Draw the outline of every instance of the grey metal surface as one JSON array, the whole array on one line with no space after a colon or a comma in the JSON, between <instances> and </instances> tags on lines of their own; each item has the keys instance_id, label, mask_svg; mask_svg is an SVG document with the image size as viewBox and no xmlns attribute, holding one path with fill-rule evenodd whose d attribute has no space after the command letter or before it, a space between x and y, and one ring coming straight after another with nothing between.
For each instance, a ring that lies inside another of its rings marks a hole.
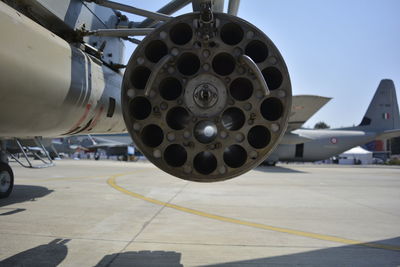
<instances>
[{"instance_id":1,"label":"grey metal surface","mask_svg":"<svg viewBox=\"0 0 400 267\"><path fill-rule=\"evenodd\" d=\"M152 28L136 28L134 29L101 29L89 32L88 31L88 35L102 36L115 37L119 37L138 36L144 36L151 33L154 29Z\"/></svg>"},{"instance_id":2,"label":"grey metal surface","mask_svg":"<svg viewBox=\"0 0 400 267\"><path fill-rule=\"evenodd\" d=\"M197 12L201 11L201 4L205 2L210 2L212 3L212 7L214 12L223 12L224 10L224 0L193 0L192 3L193 11L195 12Z\"/></svg>"},{"instance_id":3,"label":"grey metal surface","mask_svg":"<svg viewBox=\"0 0 400 267\"><path fill-rule=\"evenodd\" d=\"M50 30L62 22L72 30L93 30L106 28L111 29L116 28L120 20L112 9L100 6L93 3L86 3L81 0L55 1L47 0L39 0L39 2L43 7L47 14L44 20L42 19L38 20L44 25L56 21L46 27ZM102 59L106 62L122 63L124 45L122 41L116 38L98 37L91 36L83 38L85 42L99 49L104 44L103 50L105 55ZM33 4L36 1L28 1L29 5ZM39 11L38 16L41 17L43 12ZM31 6L28 10L34 10ZM47 17L55 17L51 20Z\"/></svg>"},{"instance_id":4,"label":"grey metal surface","mask_svg":"<svg viewBox=\"0 0 400 267\"><path fill-rule=\"evenodd\" d=\"M141 40L134 38L127 37L123 39L126 40L132 43L136 44L140 44L141 42Z\"/></svg>"},{"instance_id":5,"label":"grey metal surface","mask_svg":"<svg viewBox=\"0 0 400 267\"><path fill-rule=\"evenodd\" d=\"M304 142L303 153L301 157L296 157L296 144L280 144L274 152L273 154L277 154L279 156L279 160L284 161L292 161L309 162L327 159L340 154L354 147L365 144L376 139L377 134L372 132L340 130L313 130L299 129L292 132L309 140L308 141L300 140L300 144Z\"/></svg>"},{"instance_id":6,"label":"grey metal surface","mask_svg":"<svg viewBox=\"0 0 400 267\"><path fill-rule=\"evenodd\" d=\"M229 0L228 8L228 12L227 13L231 15L237 16L239 9L240 4L240 0Z\"/></svg>"},{"instance_id":7,"label":"grey metal surface","mask_svg":"<svg viewBox=\"0 0 400 267\"><path fill-rule=\"evenodd\" d=\"M164 14L156 12L152 12L147 10L142 9L116 2L105 0L86 0L84 1L90 2L94 2L99 5L107 7L113 9L123 11L137 15L142 16L161 21L165 21L170 20L171 16Z\"/></svg>"},{"instance_id":8,"label":"grey metal surface","mask_svg":"<svg viewBox=\"0 0 400 267\"><path fill-rule=\"evenodd\" d=\"M149 77L148 81L145 88L144 89L144 95L147 97L149 97L151 92L152 87L153 89L153 84L162 68L164 68L167 63L172 59L172 55L168 55L168 54L161 58L160 60L154 68L152 72Z\"/></svg>"},{"instance_id":9,"label":"grey metal surface","mask_svg":"<svg viewBox=\"0 0 400 267\"><path fill-rule=\"evenodd\" d=\"M287 130L289 132L301 128L308 119L309 119L317 112L327 103L332 99L332 98L313 95L297 95L292 97L292 105L291 114L289 118L289 122Z\"/></svg>"},{"instance_id":10,"label":"grey metal surface","mask_svg":"<svg viewBox=\"0 0 400 267\"><path fill-rule=\"evenodd\" d=\"M197 76L189 81L185 89L184 95L183 97L187 107L191 112L195 116L201 117L203 118L212 117L218 114L223 111L227 104L228 98L228 94L226 90L225 85L221 80L216 77L209 74L203 74ZM203 86L197 86L203 84L207 85L210 96L211 95L207 101L202 101L201 95L200 95L203 89Z\"/></svg>"},{"instance_id":11,"label":"grey metal surface","mask_svg":"<svg viewBox=\"0 0 400 267\"><path fill-rule=\"evenodd\" d=\"M396 92L395 86L393 80L388 79L381 80L370 104L359 125L359 129L362 129L372 131L391 129L400 129L400 122L399 109Z\"/></svg>"},{"instance_id":12,"label":"grey metal surface","mask_svg":"<svg viewBox=\"0 0 400 267\"><path fill-rule=\"evenodd\" d=\"M173 0L158 10L157 12L160 13L168 15L170 15L184 7L190 3L191 3L191 0ZM137 26L143 28L151 26L158 22L158 21L148 18L144 20Z\"/></svg>"},{"instance_id":13,"label":"grey metal surface","mask_svg":"<svg viewBox=\"0 0 400 267\"><path fill-rule=\"evenodd\" d=\"M78 37L76 30L81 31L82 30L91 31L99 29L113 29L117 27L119 19L112 9L100 6L93 3L84 2L83 0L68 0L64 1L44 0L23 0L19 1L7 1L16 8L19 8L21 12L38 22L43 26L68 42L75 42ZM124 46L122 40L116 38L92 36L83 37L85 42L98 49L103 46L103 55L102 60L108 63L122 63Z\"/></svg>"},{"instance_id":14,"label":"grey metal surface","mask_svg":"<svg viewBox=\"0 0 400 267\"><path fill-rule=\"evenodd\" d=\"M263 76L261 71L257 65L250 57L246 55L242 55L239 60L240 60L246 64L256 76L261 86L261 90L263 91L264 96L268 96L270 93L270 91L266 82Z\"/></svg>"}]
</instances>

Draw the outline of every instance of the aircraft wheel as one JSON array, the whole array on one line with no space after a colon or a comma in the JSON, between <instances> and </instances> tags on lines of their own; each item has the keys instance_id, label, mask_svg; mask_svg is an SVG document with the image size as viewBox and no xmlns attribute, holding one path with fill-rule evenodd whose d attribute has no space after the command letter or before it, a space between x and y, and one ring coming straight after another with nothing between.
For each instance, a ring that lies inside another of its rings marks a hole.
<instances>
[{"instance_id":1,"label":"aircraft wheel","mask_svg":"<svg viewBox=\"0 0 400 267\"><path fill-rule=\"evenodd\" d=\"M14 183L14 176L11 168L8 164L1 162L0 163L0 198L5 198L9 196L12 191Z\"/></svg>"}]
</instances>

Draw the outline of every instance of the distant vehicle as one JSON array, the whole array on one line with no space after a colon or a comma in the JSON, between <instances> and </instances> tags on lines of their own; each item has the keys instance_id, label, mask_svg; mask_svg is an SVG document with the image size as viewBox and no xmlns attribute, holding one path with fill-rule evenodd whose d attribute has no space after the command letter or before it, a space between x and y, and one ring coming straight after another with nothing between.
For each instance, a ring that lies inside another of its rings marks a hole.
<instances>
[{"instance_id":1,"label":"distant vehicle","mask_svg":"<svg viewBox=\"0 0 400 267\"><path fill-rule=\"evenodd\" d=\"M304 111L298 108L299 100L296 96L293 99L292 115L289 120L289 127L281 142L273 153L263 162L269 165L273 165L278 161L285 161L312 162L327 159L357 146L365 144L376 139L388 139L400 136L400 128L399 111L395 88L393 81L388 79L383 79L380 83L370 104L360 124L356 127L352 127L333 129L299 129L304 122L311 116L310 109ZM308 99L303 99L302 106L315 105L317 98L309 96ZM320 103L325 102L320 98Z\"/></svg>"}]
</instances>

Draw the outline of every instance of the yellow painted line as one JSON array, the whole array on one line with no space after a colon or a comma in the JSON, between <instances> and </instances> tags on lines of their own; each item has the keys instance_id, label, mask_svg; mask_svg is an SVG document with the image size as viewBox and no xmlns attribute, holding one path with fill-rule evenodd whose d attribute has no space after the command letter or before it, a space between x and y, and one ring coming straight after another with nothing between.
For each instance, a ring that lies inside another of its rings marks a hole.
<instances>
[{"instance_id":1,"label":"yellow painted line","mask_svg":"<svg viewBox=\"0 0 400 267\"><path fill-rule=\"evenodd\" d=\"M232 218L222 216L204 212L165 202L155 199L147 197L137 193L129 191L121 186L117 185L116 180L119 177L127 175L126 173L124 174L117 174L110 177L107 181L108 184L115 189L125 194L154 204L164 206L187 213L219 221L225 222L261 229L284 233L293 235L298 236L339 243L351 245L357 245L375 248L390 250L400 251L400 247L382 244L374 243L366 243L354 240L332 236L296 230L285 228L278 227L257 223L250 222Z\"/></svg>"}]
</instances>

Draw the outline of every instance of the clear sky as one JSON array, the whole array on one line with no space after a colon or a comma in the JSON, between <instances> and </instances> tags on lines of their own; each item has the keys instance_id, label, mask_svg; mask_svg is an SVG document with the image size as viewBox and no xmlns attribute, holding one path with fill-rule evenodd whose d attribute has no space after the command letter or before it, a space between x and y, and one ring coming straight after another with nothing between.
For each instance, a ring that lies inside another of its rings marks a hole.
<instances>
[{"instance_id":1,"label":"clear sky","mask_svg":"<svg viewBox=\"0 0 400 267\"><path fill-rule=\"evenodd\" d=\"M279 49L285 60L289 70L294 95L310 94L330 97L334 98L304 125L312 128L317 121L324 121L332 127L351 126L360 122L379 83L382 78L389 78L394 81L398 98L400 93L400 0L241 0L238 16L250 22L266 33ZM124 3L154 11L158 9L169 1L147 0L123 0ZM176 14L188 13L192 10L190 5ZM127 59L135 47L127 44ZM129 16L136 21L140 21L143 17Z\"/></svg>"}]
</instances>

